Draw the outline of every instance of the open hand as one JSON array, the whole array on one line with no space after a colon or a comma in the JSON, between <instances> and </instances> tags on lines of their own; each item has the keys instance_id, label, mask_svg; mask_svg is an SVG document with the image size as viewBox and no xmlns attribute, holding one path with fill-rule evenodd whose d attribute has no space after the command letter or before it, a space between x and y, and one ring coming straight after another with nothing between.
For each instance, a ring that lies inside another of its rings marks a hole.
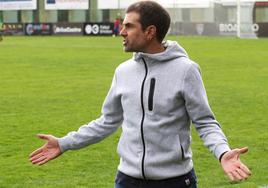
<instances>
[{"instance_id":1,"label":"open hand","mask_svg":"<svg viewBox=\"0 0 268 188\"><path fill-rule=\"evenodd\" d=\"M53 159L54 159L62 154L57 140L56 137L55 137L51 135L38 134L37 136L41 139L43 139L47 141L47 143L38 149L31 153L29 157L32 164L42 165Z\"/></svg>"},{"instance_id":2,"label":"open hand","mask_svg":"<svg viewBox=\"0 0 268 188\"><path fill-rule=\"evenodd\" d=\"M222 157L221 161L221 165L224 171L228 176L231 181L241 181L247 179L251 174L251 173L247 166L243 164L240 160L240 154L246 153L248 150L247 146L243 148L239 149L234 149L225 153Z\"/></svg>"}]
</instances>

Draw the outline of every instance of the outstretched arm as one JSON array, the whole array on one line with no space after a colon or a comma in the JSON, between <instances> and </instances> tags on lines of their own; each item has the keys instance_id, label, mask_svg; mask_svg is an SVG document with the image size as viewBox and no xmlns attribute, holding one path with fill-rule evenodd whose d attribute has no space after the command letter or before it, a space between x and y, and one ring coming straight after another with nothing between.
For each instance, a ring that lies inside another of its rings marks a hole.
<instances>
[{"instance_id":1,"label":"outstretched arm","mask_svg":"<svg viewBox=\"0 0 268 188\"><path fill-rule=\"evenodd\" d=\"M43 139L47 141L47 143L43 145L43 146L31 153L29 157L32 164L42 165L53 159L54 159L61 155L62 153L59 146L58 141L55 137L51 135L39 134L37 136L41 139Z\"/></svg>"},{"instance_id":2,"label":"outstretched arm","mask_svg":"<svg viewBox=\"0 0 268 188\"><path fill-rule=\"evenodd\" d=\"M185 77L183 94L187 111L192 121L196 125L196 129L203 140L205 144L216 157L221 160L221 165L225 173L227 174L231 181L240 181L248 178L251 173L247 167L241 162L239 158L240 154L246 153L248 150L247 148L237 149L230 150L226 137L222 131L220 126L210 108L199 68L195 63L189 69Z\"/></svg>"},{"instance_id":3,"label":"outstretched arm","mask_svg":"<svg viewBox=\"0 0 268 188\"><path fill-rule=\"evenodd\" d=\"M246 153L248 150L247 146L243 148L239 149L234 149L223 154L220 161L221 163L221 165L224 171L228 176L231 181L241 181L247 179L251 174L251 173L247 166L243 164L240 160L240 154Z\"/></svg>"}]
</instances>

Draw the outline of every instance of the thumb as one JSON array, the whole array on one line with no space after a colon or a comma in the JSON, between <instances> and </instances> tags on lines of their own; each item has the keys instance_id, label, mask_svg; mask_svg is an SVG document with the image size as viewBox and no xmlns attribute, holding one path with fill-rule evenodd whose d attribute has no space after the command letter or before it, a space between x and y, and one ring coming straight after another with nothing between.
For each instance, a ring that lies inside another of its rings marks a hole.
<instances>
[{"instance_id":1,"label":"thumb","mask_svg":"<svg viewBox=\"0 0 268 188\"><path fill-rule=\"evenodd\" d=\"M37 137L41 139L49 141L50 137L49 139L50 136L45 134L37 134Z\"/></svg>"},{"instance_id":2,"label":"thumb","mask_svg":"<svg viewBox=\"0 0 268 188\"><path fill-rule=\"evenodd\" d=\"M240 154L243 154L248 152L248 147L244 147L238 150L239 155Z\"/></svg>"}]
</instances>

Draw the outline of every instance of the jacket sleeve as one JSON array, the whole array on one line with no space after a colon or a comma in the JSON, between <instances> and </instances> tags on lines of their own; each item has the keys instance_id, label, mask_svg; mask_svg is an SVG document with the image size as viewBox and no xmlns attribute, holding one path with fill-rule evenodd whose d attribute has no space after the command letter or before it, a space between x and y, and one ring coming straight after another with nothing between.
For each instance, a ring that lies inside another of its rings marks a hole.
<instances>
[{"instance_id":1,"label":"jacket sleeve","mask_svg":"<svg viewBox=\"0 0 268 188\"><path fill-rule=\"evenodd\" d=\"M106 97L102 107L102 115L97 119L93 121L86 125L82 126L76 131L68 133L67 135L63 137L58 139L60 148L62 152L69 150L79 149L100 141L116 131L116 130L121 124L123 120L123 112L121 102L120 95L117 94L116 87L117 82L116 79L116 72L115 74L110 89Z\"/></svg>"},{"instance_id":2,"label":"jacket sleeve","mask_svg":"<svg viewBox=\"0 0 268 188\"><path fill-rule=\"evenodd\" d=\"M221 155L225 152L230 150L226 137L222 131L220 125L217 121L209 105L204 85L202 79L199 67L196 63L191 63L191 64L188 70L185 74L183 85L183 94L185 101L186 109L189 116L191 120L203 141L206 147L208 147L211 152L219 159Z\"/></svg>"}]
</instances>

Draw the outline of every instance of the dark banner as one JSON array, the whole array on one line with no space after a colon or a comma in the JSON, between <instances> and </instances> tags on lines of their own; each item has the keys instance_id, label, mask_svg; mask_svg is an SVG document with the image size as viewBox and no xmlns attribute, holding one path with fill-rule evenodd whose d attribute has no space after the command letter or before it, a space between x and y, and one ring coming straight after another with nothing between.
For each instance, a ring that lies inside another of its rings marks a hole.
<instances>
[{"instance_id":1,"label":"dark banner","mask_svg":"<svg viewBox=\"0 0 268 188\"><path fill-rule=\"evenodd\" d=\"M4 24L0 24L0 34L5 35L24 35L24 31L23 28L24 30L23 24L15 23L2 23Z\"/></svg>"},{"instance_id":2,"label":"dark banner","mask_svg":"<svg viewBox=\"0 0 268 188\"><path fill-rule=\"evenodd\" d=\"M53 28L52 33L54 35L83 35L83 24L81 23L55 23L57 24L53 24Z\"/></svg>"},{"instance_id":3,"label":"dark banner","mask_svg":"<svg viewBox=\"0 0 268 188\"><path fill-rule=\"evenodd\" d=\"M35 35L51 35L52 31L52 24L48 23L27 23L29 24L25 24L25 35L30 35L28 36Z\"/></svg>"},{"instance_id":4,"label":"dark banner","mask_svg":"<svg viewBox=\"0 0 268 188\"><path fill-rule=\"evenodd\" d=\"M112 23L85 23L84 26L84 35L106 36L113 35L114 24Z\"/></svg>"},{"instance_id":5,"label":"dark banner","mask_svg":"<svg viewBox=\"0 0 268 188\"><path fill-rule=\"evenodd\" d=\"M257 23L259 27L258 31L256 31L258 37L268 37L268 23Z\"/></svg>"},{"instance_id":6,"label":"dark banner","mask_svg":"<svg viewBox=\"0 0 268 188\"><path fill-rule=\"evenodd\" d=\"M49 23L29 23L25 24L19 23L4 23L0 25L0 35L29 35L27 36L35 35L78 35L101 36L109 36L113 35L114 23L57 23L53 24ZM181 22L171 23L171 29L169 34L174 35L194 35L217 36L237 36L237 23L193 23ZM268 37L268 23L250 23L248 24L241 24L240 28L241 36L244 37Z\"/></svg>"}]
</instances>

